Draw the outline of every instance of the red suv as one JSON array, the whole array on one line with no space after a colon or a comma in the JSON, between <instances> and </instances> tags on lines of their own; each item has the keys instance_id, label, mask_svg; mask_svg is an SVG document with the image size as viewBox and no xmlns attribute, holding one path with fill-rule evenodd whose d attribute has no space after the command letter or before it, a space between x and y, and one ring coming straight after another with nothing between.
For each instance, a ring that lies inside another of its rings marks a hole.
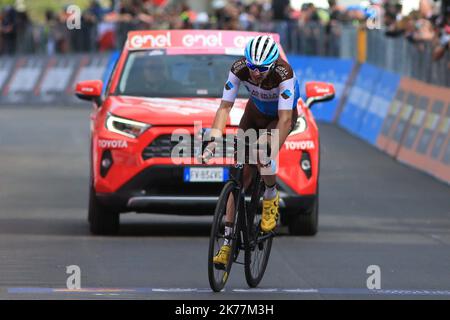
<instances>
[{"instance_id":1,"label":"red suv","mask_svg":"<svg viewBox=\"0 0 450 320\"><path fill-rule=\"evenodd\" d=\"M135 212L195 215L212 214L222 186L229 177L229 166L223 158L215 159L214 165L203 165L196 162L194 137L197 133L194 124L201 121L203 127L211 126L231 64L242 55L246 42L257 34L253 32L201 30L130 31L125 45L104 90L102 80L79 81L76 86L76 94L79 98L92 101L95 105L91 117L89 224L92 234L116 234L119 230L120 213ZM295 129L288 138L279 155L278 181L281 198L280 202L281 222L288 225L291 234L313 235L317 232L318 214L319 137L317 126L309 108L315 101L323 101L334 97L333 85L315 82L306 84L306 101L299 100L298 107L300 116ZM239 94L227 124L227 129L231 132L236 131L248 97L245 87ZM184 134L184 149L193 152L184 154L173 154ZM279 35L272 34L273 38L279 43ZM281 48L281 58L287 58Z\"/></svg>"}]
</instances>

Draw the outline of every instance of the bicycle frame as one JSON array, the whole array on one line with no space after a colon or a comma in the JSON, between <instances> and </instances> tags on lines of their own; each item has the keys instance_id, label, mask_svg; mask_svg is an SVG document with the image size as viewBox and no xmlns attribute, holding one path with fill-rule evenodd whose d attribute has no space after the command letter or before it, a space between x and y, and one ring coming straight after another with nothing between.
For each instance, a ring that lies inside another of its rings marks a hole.
<instances>
[{"instance_id":1,"label":"bicycle frame","mask_svg":"<svg viewBox=\"0 0 450 320\"><path fill-rule=\"evenodd\" d=\"M218 204L215 211L213 226L210 239L208 269L210 284L214 291L220 291L226 283L233 264L234 263L243 264L245 267L246 280L250 287L256 287L261 280L264 274L271 248L272 238L275 234L274 232L266 233L261 232L259 220L255 219L262 195L263 188L261 176L258 169L252 178L252 186L250 202L246 199L246 195L244 181L244 169L248 162L247 158L240 160L235 158L235 164L230 179L225 185L221 193ZM231 250L230 255L226 264L212 264L212 260L216 251L214 249L220 238L227 238L231 243ZM231 222L233 226L232 232L227 235L222 231L220 231L220 224L223 223L223 217L229 213L229 210L233 210L234 214ZM237 262L241 249L245 251L244 262ZM234 201L233 207L229 207L228 204L231 196ZM216 274L216 270L222 270L223 273ZM257 266L255 275L253 267ZM255 265L252 262L256 261Z\"/></svg>"},{"instance_id":2,"label":"bicycle frame","mask_svg":"<svg viewBox=\"0 0 450 320\"><path fill-rule=\"evenodd\" d=\"M239 254L240 250L245 250L246 245L252 248L267 239L274 236L273 232L261 236L256 239L256 233L251 230L253 223L254 214L258 206L259 198L256 193L259 191L258 186L262 180L258 170L253 178L252 184L253 188L251 196L250 207L247 211L243 181L243 176L244 164L240 163L235 164L236 176L230 179L235 183L235 190L233 194L235 201L235 215L233 224L235 227L233 234L238 245L236 247L237 251L235 254L234 260L235 262Z\"/></svg>"}]
</instances>

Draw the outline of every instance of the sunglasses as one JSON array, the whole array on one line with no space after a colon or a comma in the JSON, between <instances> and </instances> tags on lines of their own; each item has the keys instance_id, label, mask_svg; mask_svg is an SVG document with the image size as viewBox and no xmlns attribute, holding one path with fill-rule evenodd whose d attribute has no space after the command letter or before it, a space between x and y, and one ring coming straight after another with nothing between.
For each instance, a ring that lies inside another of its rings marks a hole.
<instances>
[{"instance_id":1,"label":"sunglasses","mask_svg":"<svg viewBox=\"0 0 450 320\"><path fill-rule=\"evenodd\" d=\"M246 60L246 64L249 69L253 71L257 69L260 72L267 72L269 69L270 71L271 65L267 66L258 66L254 65L251 63L247 61Z\"/></svg>"}]
</instances>

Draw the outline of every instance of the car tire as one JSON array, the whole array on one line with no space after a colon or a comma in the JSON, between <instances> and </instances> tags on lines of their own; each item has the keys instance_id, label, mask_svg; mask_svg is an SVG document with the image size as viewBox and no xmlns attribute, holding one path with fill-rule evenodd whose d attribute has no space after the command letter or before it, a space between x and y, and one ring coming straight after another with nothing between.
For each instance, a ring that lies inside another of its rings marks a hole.
<instances>
[{"instance_id":1,"label":"car tire","mask_svg":"<svg viewBox=\"0 0 450 320\"><path fill-rule=\"evenodd\" d=\"M120 222L120 214L112 211L106 207L101 205L96 198L94 190L92 186L90 189L89 198L88 221L89 221L90 231L93 235L114 235L118 234L119 230Z\"/></svg>"},{"instance_id":2,"label":"car tire","mask_svg":"<svg viewBox=\"0 0 450 320\"><path fill-rule=\"evenodd\" d=\"M290 211L288 208L281 208L280 211L280 222L281 226L288 226L289 224L289 220L293 213L291 209Z\"/></svg>"},{"instance_id":3,"label":"car tire","mask_svg":"<svg viewBox=\"0 0 450 320\"><path fill-rule=\"evenodd\" d=\"M300 212L296 214L289 217L288 226L289 232L291 235L312 236L316 235L318 231L318 196L313 204L308 210Z\"/></svg>"},{"instance_id":4,"label":"car tire","mask_svg":"<svg viewBox=\"0 0 450 320\"><path fill-rule=\"evenodd\" d=\"M319 177L319 173L317 176L317 184L316 197L314 202L312 206L303 211L293 215L288 215L288 230L291 235L310 236L316 235L318 231L319 209L319 183L318 181ZM318 138L319 154L319 171L320 173L321 158L320 137Z\"/></svg>"}]
</instances>

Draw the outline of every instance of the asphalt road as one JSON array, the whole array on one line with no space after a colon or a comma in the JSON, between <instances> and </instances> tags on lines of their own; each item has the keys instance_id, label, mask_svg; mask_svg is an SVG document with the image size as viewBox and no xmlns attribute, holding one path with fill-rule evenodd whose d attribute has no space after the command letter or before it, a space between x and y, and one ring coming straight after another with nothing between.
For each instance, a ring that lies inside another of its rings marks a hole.
<instances>
[{"instance_id":1,"label":"asphalt road","mask_svg":"<svg viewBox=\"0 0 450 320\"><path fill-rule=\"evenodd\" d=\"M399 163L342 130L331 125L321 124L322 166L320 181L320 229L316 237L289 237L282 228L281 235L275 239L270 260L264 279L258 289L250 290L246 285L242 266L234 266L225 291L216 295L209 288L207 273L207 249L211 217L190 217L128 214L122 216L121 235L114 237L94 237L89 234L86 218L88 187L88 146L89 109L58 108L36 109L22 107L2 108L0 112L0 299L137 299L390 299L417 298L450 299L450 187L426 175ZM81 292L65 291L68 265L78 265L81 270ZM381 290L369 291L366 286L369 265L378 265L381 273Z\"/></svg>"}]
</instances>

